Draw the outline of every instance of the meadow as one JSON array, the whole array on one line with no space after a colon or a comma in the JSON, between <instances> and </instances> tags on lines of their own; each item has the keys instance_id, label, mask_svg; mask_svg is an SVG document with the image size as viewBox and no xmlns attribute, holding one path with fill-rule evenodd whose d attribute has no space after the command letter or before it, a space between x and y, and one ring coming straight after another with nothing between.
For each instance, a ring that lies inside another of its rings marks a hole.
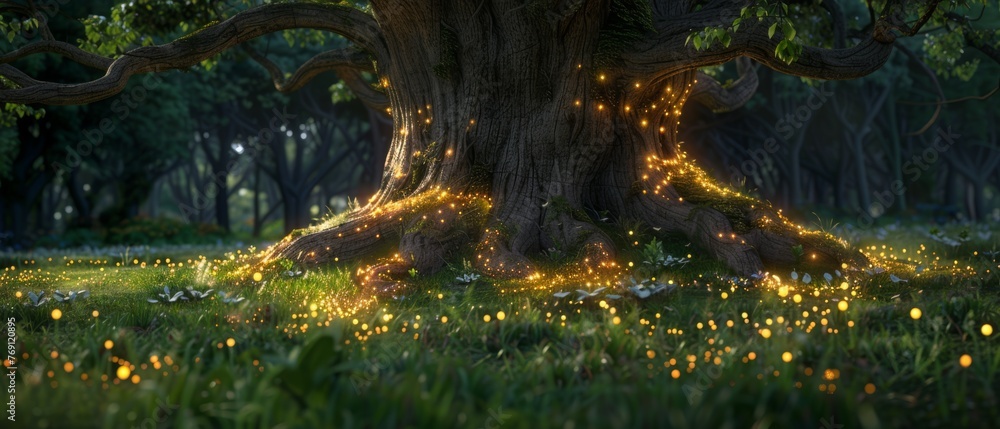
<instances>
[{"instance_id":1,"label":"meadow","mask_svg":"<svg viewBox=\"0 0 1000 429\"><path fill-rule=\"evenodd\" d=\"M999 226L953 224L937 227L895 224L867 230L839 227L832 231L865 250L873 266L855 270L808 271L793 267L748 279L731 277L722 266L679 241L654 242L648 231L629 231L630 251L618 257L627 276L620 282L589 283L554 269L527 280L498 282L478 276L462 263L432 276L413 271L406 294L378 300L352 283L357 264L303 271L295 267L264 271L255 262L262 249L239 245L134 247L48 251L0 255L0 305L12 336L7 338L16 409L14 427L64 428L249 427L469 427L473 428L688 427L817 427L821 428L990 427L998 420L1000 295ZM562 265L559 255L551 255L553 267Z\"/></svg>"}]
</instances>

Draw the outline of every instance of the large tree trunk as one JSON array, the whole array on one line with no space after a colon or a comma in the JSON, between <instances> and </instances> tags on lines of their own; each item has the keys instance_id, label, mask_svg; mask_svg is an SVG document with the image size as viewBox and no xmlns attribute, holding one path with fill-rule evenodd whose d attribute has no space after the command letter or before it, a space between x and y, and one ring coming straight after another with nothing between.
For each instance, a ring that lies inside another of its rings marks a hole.
<instances>
[{"instance_id":1,"label":"large tree trunk","mask_svg":"<svg viewBox=\"0 0 1000 429\"><path fill-rule=\"evenodd\" d=\"M382 185L369 204L337 226L294 233L276 247L276 255L309 264L360 257L388 240L399 243L399 256L369 272L368 280L392 292L399 285L382 281L413 267L424 273L441 268L451 252L465 242L475 242L475 263L482 272L499 277L521 277L535 272L529 256L550 248L575 250L583 261L608 260L614 256L614 241L585 214L606 211L617 218L642 222L664 233L680 234L742 275L762 271L764 263L795 264L799 256L829 263L856 260L843 244L824 234L808 233L791 224L767 204L718 186L685 158L676 141L680 110L697 85L694 70L668 72L639 79L599 55L598 40L604 14L602 2L584 2L582 11L515 13L492 2L454 2L447 8L428 7L421 2L405 2L375 9L391 60L377 69L390 102L394 128Z\"/></svg>"}]
</instances>

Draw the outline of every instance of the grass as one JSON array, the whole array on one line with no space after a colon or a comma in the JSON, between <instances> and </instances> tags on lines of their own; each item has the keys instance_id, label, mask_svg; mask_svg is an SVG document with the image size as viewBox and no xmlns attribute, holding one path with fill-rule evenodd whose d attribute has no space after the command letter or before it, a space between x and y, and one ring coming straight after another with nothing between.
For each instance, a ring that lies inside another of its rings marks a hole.
<instances>
[{"instance_id":1,"label":"grass","mask_svg":"<svg viewBox=\"0 0 1000 429\"><path fill-rule=\"evenodd\" d=\"M220 248L166 247L125 254L72 254L5 255L0 276L0 304L16 330L16 427L473 427L477 428L670 427L989 427L997 420L1000 361L997 334L985 335L984 326L1000 327L1000 267L995 249L1000 231L981 226L956 246L928 238L928 229L914 226L868 231L836 230L864 247L887 271L832 273L828 283L821 272L812 272L809 285L785 271L754 287L728 276L713 262L679 242L666 241L666 252L680 257L693 252L691 264L656 274L679 287L641 301L619 287L580 302L574 289L595 287L552 279L494 284L483 278L466 287L453 281L461 267L432 276L415 275L412 293L402 299L376 300L354 289L351 266L313 271L301 276L263 272L255 282L248 250L232 253ZM216 298L171 304L148 303L164 287L221 290L247 299L230 305ZM28 291L89 290L92 296L75 302L26 306ZM621 257L642 268L641 248L650 239L637 233L634 248ZM957 238L967 226L942 227L941 235ZM574 292L562 299L552 295L559 291Z\"/></svg>"}]
</instances>

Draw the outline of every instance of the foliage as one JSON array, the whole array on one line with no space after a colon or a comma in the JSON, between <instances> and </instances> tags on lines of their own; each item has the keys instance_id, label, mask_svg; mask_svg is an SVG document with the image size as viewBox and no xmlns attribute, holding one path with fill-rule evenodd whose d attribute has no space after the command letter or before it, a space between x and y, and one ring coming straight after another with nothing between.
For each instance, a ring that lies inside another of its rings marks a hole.
<instances>
[{"instance_id":1,"label":"foliage","mask_svg":"<svg viewBox=\"0 0 1000 429\"><path fill-rule=\"evenodd\" d=\"M87 290L72 291L72 290L65 294L57 289L53 295L53 300L58 303L69 304L76 302L77 299L85 299L90 296L90 292Z\"/></svg>"},{"instance_id":2,"label":"foliage","mask_svg":"<svg viewBox=\"0 0 1000 429\"><path fill-rule=\"evenodd\" d=\"M205 291L196 290L192 287L187 287L186 289L174 292L171 292L168 286L163 286L163 293L158 293L155 298L150 298L146 300L151 303L157 303L168 304L189 301L200 301L210 297L213 292L213 289L209 289Z\"/></svg>"}]
</instances>

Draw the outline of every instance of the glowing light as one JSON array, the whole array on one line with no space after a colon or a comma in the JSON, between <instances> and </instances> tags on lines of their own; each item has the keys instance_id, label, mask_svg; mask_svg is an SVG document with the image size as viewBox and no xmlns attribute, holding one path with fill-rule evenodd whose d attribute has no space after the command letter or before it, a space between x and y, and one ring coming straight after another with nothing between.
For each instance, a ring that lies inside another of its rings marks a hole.
<instances>
[{"instance_id":1,"label":"glowing light","mask_svg":"<svg viewBox=\"0 0 1000 429\"><path fill-rule=\"evenodd\" d=\"M442 316L441 319L441 323L444 324L448 322L448 317L446 316Z\"/></svg>"},{"instance_id":2,"label":"glowing light","mask_svg":"<svg viewBox=\"0 0 1000 429\"><path fill-rule=\"evenodd\" d=\"M496 316L497 320L501 320L499 321L505 320L506 316L506 315L504 311L499 311Z\"/></svg>"},{"instance_id":3,"label":"glowing light","mask_svg":"<svg viewBox=\"0 0 1000 429\"><path fill-rule=\"evenodd\" d=\"M235 345L235 339L233 338L228 338L226 341L226 345L229 347L234 347Z\"/></svg>"},{"instance_id":4,"label":"glowing light","mask_svg":"<svg viewBox=\"0 0 1000 429\"><path fill-rule=\"evenodd\" d=\"M960 357L959 361L960 365L964 368L971 366L972 362L972 358L969 354L964 354Z\"/></svg>"},{"instance_id":5,"label":"glowing light","mask_svg":"<svg viewBox=\"0 0 1000 429\"><path fill-rule=\"evenodd\" d=\"M492 317L488 314L487 314L483 316L484 323L485 322L490 322L491 318Z\"/></svg>"},{"instance_id":6,"label":"glowing light","mask_svg":"<svg viewBox=\"0 0 1000 429\"><path fill-rule=\"evenodd\" d=\"M262 273L258 272L255 272L253 275L253 280L256 282L260 282L262 279L263 278Z\"/></svg>"},{"instance_id":7,"label":"glowing light","mask_svg":"<svg viewBox=\"0 0 1000 429\"><path fill-rule=\"evenodd\" d=\"M131 373L131 372L130 368L126 365L122 365L117 369L116 374L119 379L123 380L128 379Z\"/></svg>"},{"instance_id":8,"label":"glowing light","mask_svg":"<svg viewBox=\"0 0 1000 429\"><path fill-rule=\"evenodd\" d=\"M915 307L910 310L910 316L913 320L917 320L921 318L922 314L922 313L921 309Z\"/></svg>"},{"instance_id":9,"label":"glowing light","mask_svg":"<svg viewBox=\"0 0 1000 429\"><path fill-rule=\"evenodd\" d=\"M93 310L92 313L92 317L97 318L99 315L100 314L98 310Z\"/></svg>"},{"instance_id":10,"label":"glowing light","mask_svg":"<svg viewBox=\"0 0 1000 429\"><path fill-rule=\"evenodd\" d=\"M793 357L792 353L787 351L782 354L782 360L787 363L792 361Z\"/></svg>"},{"instance_id":11,"label":"glowing light","mask_svg":"<svg viewBox=\"0 0 1000 429\"><path fill-rule=\"evenodd\" d=\"M991 336L993 332L993 327L989 324L984 324L981 328L981 333L985 336Z\"/></svg>"},{"instance_id":12,"label":"glowing light","mask_svg":"<svg viewBox=\"0 0 1000 429\"><path fill-rule=\"evenodd\" d=\"M847 301L840 301L838 304L838 309L841 311L845 311L848 309L848 305L849 306Z\"/></svg>"},{"instance_id":13,"label":"glowing light","mask_svg":"<svg viewBox=\"0 0 1000 429\"><path fill-rule=\"evenodd\" d=\"M113 341L109 339L104 342L104 348L108 350L112 349L114 347L114 343Z\"/></svg>"},{"instance_id":14,"label":"glowing light","mask_svg":"<svg viewBox=\"0 0 1000 429\"><path fill-rule=\"evenodd\" d=\"M51 313L51 317L55 320L57 320L61 319L62 315L62 311L59 309L54 309Z\"/></svg>"},{"instance_id":15,"label":"glowing light","mask_svg":"<svg viewBox=\"0 0 1000 429\"><path fill-rule=\"evenodd\" d=\"M864 388L864 390L867 394L871 395L872 393L873 395L876 390L876 386L875 385L871 383L867 383Z\"/></svg>"},{"instance_id":16,"label":"glowing light","mask_svg":"<svg viewBox=\"0 0 1000 429\"><path fill-rule=\"evenodd\" d=\"M63 366L64 371L68 373L72 372L74 369L74 364L71 362L66 362Z\"/></svg>"},{"instance_id":17,"label":"glowing light","mask_svg":"<svg viewBox=\"0 0 1000 429\"><path fill-rule=\"evenodd\" d=\"M764 338L766 339L770 338L771 334L771 333L770 329L765 328L760 331L760 335Z\"/></svg>"}]
</instances>

